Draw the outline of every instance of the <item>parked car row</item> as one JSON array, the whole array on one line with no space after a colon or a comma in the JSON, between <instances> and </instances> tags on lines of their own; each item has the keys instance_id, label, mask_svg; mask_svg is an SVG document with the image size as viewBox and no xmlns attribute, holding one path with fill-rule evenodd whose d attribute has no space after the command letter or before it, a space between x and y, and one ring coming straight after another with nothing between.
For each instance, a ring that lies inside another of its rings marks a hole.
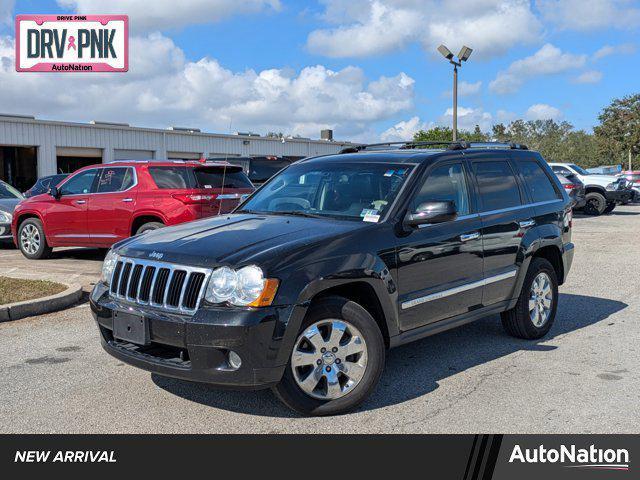
<instances>
[{"instance_id":1,"label":"parked car row","mask_svg":"<svg viewBox=\"0 0 640 480\"><path fill-rule=\"evenodd\" d=\"M570 163L550 163L551 168L556 175L561 175L571 182L580 181L584 186L585 196L584 201L584 205L574 207L577 209L582 209L586 215L599 215L612 212L617 205L628 203L634 199L634 192L631 188L631 182L624 178L618 176L597 174L591 173L577 165Z\"/></svg>"},{"instance_id":2,"label":"parked car row","mask_svg":"<svg viewBox=\"0 0 640 480\"><path fill-rule=\"evenodd\" d=\"M16 206L11 222L14 241L26 257L32 259L47 258L54 247L73 246L107 248L120 240L165 226L178 224L205 217L227 213L234 209L243 198L255 190L241 167L222 162L174 161L123 161L83 167L57 185L49 187L48 193L40 193L23 200Z\"/></svg>"}]
</instances>

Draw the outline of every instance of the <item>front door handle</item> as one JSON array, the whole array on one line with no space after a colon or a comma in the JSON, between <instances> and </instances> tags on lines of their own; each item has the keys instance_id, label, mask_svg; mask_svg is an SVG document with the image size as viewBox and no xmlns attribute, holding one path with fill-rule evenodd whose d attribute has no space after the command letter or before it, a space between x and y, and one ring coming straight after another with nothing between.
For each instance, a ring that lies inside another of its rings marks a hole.
<instances>
[{"instance_id":1,"label":"front door handle","mask_svg":"<svg viewBox=\"0 0 640 480\"><path fill-rule=\"evenodd\" d=\"M129 203L129 202L133 202L133 199L131 198L126 198L122 200L122 202Z\"/></svg>"},{"instance_id":2,"label":"front door handle","mask_svg":"<svg viewBox=\"0 0 640 480\"><path fill-rule=\"evenodd\" d=\"M464 234L460 235L460 239L463 243L464 242L477 239L480 237L480 233L478 232L471 232L473 233Z\"/></svg>"},{"instance_id":3,"label":"front door handle","mask_svg":"<svg viewBox=\"0 0 640 480\"><path fill-rule=\"evenodd\" d=\"M81 205L86 203L86 200L76 200L75 203Z\"/></svg>"},{"instance_id":4,"label":"front door handle","mask_svg":"<svg viewBox=\"0 0 640 480\"><path fill-rule=\"evenodd\" d=\"M536 222L532 219L528 219L530 220L520 221L519 224L520 228L526 228L534 226Z\"/></svg>"}]
</instances>

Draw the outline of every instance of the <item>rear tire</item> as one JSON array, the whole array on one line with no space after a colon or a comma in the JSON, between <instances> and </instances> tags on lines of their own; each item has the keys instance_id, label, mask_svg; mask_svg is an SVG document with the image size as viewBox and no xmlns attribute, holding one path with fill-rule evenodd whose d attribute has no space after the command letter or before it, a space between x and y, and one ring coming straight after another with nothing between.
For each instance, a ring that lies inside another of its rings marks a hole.
<instances>
[{"instance_id":1,"label":"rear tire","mask_svg":"<svg viewBox=\"0 0 640 480\"><path fill-rule=\"evenodd\" d=\"M603 214L607 214L612 212L615 208L616 207L616 203L615 202L611 202L609 203L608 203L604 211L603 210Z\"/></svg>"},{"instance_id":2,"label":"rear tire","mask_svg":"<svg viewBox=\"0 0 640 480\"><path fill-rule=\"evenodd\" d=\"M521 292L515 307L501 314L502 325L508 334L515 337L525 339L537 339L546 335L552 326L556 316L558 293L558 280L554 269L548 260L541 258L533 258L529 266Z\"/></svg>"},{"instance_id":3,"label":"rear tire","mask_svg":"<svg viewBox=\"0 0 640 480\"><path fill-rule=\"evenodd\" d=\"M18 231L18 245L23 255L29 259L45 259L50 257L52 250L47 243L42 222L36 218L29 218L20 224Z\"/></svg>"},{"instance_id":4,"label":"rear tire","mask_svg":"<svg viewBox=\"0 0 640 480\"><path fill-rule=\"evenodd\" d=\"M597 216L603 214L606 208L607 204L605 197L601 193L595 192L591 192L586 194L585 199L586 199L586 203L583 209L584 213L588 215L592 215Z\"/></svg>"},{"instance_id":5,"label":"rear tire","mask_svg":"<svg viewBox=\"0 0 640 480\"><path fill-rule=\"evenodd\" d=\"M303 415L323 416L340 414L353 409L366 399L376 387L383 371L385 362L385 345L381 331L373 317L360 305L343 297L334 296L323 299L311 305L303 322L281 382L272 389L281 401L290 408Z\"/></svg>"},{"instance_id":6,"label":"rear tire","mask_svg":"<svg viewBox=\"0 0 640 480\"><path fill-rule=\"evenodd\" d=\"M165 225L159 222L147 222L138 228L137 232L136 230L136 235L139 235L147 231L155 230L161 228L163 228Z\"/></svg>"}]
</instances>

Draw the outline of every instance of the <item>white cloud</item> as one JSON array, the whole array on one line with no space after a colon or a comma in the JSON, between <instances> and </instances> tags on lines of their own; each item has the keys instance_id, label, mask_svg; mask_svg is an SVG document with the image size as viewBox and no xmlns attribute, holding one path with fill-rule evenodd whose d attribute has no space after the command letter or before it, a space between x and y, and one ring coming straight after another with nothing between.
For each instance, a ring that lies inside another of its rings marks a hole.
<instances>
[{"instance_id":1,"label":"white cloud","mask_svg":"<svg viewBox=\"0 0 640 480\"><path fill-rule=\"evenodd\" d=\"M535 104L530 106L527 110L524 117L528 120L546 120L550 119L557 120L561 119L563 116L562 112L558 108L545 104Z\"/></svg>"},{"instance_id":2,"label":"white cloud","mask_svg":"<svg viewBox=\"0 0 640 480\"><path fill-rule=\"evenodd\" d=\"M413 139L414 134L420 130L430 128L430 126L420 120L419 116L414 116L408 120L399 122L383 132L380 136L381 141L385 142L396 141L404 141Z\"/></svg>"},{"instance_id":3,"label":"white cloud","mask_svg":"<svg viewBox=\"0 0 640 480\"><path fill-rule=\"evenodd\" d=\"M474 130L477 124L483 132L490 129L493 123L493 117L490 112L486 112L479 108L471 108L460 106L458 108L458 130ZM439 119L438 124L452 126L453 109L449 107Z\"/></svg>"},{"instance_id":4,"label":"white cloud","mask_svg":"<svg viewBox=\"0 0 640 480\"><path fill-rule=\"evenodd\" d=\"M625 28L636 27L640 25L640 10L636 1L632 0L586 0L537 0L536 4L547 21L557 24L561 29L579 30L583 31L604 28Z\"/></svg>"},{"instance_id":5,"label":"white cloud","mask_svg":"<svg viewBox=\"0 0 640 480\"><path fill-rule=\"evenodd\" d=\"M130 18L130 27L135 31L161 30L171 28L179 28L186 25L212 23L236 14L245 14L271 10L278 11L281 7L280 0L182 0L178 2L174 0L111 0L107 2L103 0L57 0L60 6L82 14L128 14Z\"/></svg>"},{"instance_id":6,"label":"white cloud","mask_svg":"<svg viewBox=\"0 0 640 480\"><path fill-rule=\"evenodd\" d=\"M591 84L600 82L603 76L602 72L597 70L590 70L583 72L574 79L575 83L587 84Z\"/></svg>"},{"instance_id":7,"label":"white cloud","mask_svg":"<svg viewBox=\"0 0 640 480\"><path fill-rule=\"evenodd\" d=\"M368 81L360 68L348 67L334 71L322 65L310 66L296 72L284 69L231 71L212 58L203 58L195 62L186 60L183 51L170 39L157 33L144 37L131 37L130 72L123 74L95 73L78 74L52 73L35 73L23 74L15 72L13 38L0 36L0 104L14 113L34 114L39 117L78 121L99 120L122 121L137 125L164 127L172 125L189 125L210 131L227 132L231 123L232 130L275 131L317 137L321 128L334 128L338 136L344 138L364 132L375 122L392 117L413 107L414 80L403 73Z\"/></svg>"},{"instance_id":8,"label":"white cloud","mask_svg":"<svg viewBox=\"0 0 640 480\"><path fill-rule=\"evenodd\" d=\"M490 57L501 54L516 45L534 43L540 39L541 24L532 11L528 0L462 0L455 2L439 0L375 0L350 2L346 0L323 0L326 10L323 18L338 26L312 31L308 38L307 45L312 52L333 57L369 56L388 52L401 48L410 42L420 42L426 51L432 54L440 43L445 43L456 53L464 42L476 50L473 56Z\"/></svg>"},{"instance_id":9,"label":"white cloud","mask_svg":"<svg viewBox=\"0 0 640 480\"><path fill-rule=\"evenodd\" d=\"M546 44L531 56L513 62L507 69L499 72L494 80L490 82L489 87L491 91L500 94L504 94L516 92L528 79L538 76L556 74L582 67L586 63L587 55L576 55L568 53L564 53L558 48L550 44Z\"/></svg>"},{"instance_id":10,"label":"white cloud","mask_svg":"<svg viewBox=\"0 0 640 480\"><path fill-rule=\"evenodd\" d=\"M608 56L613 55L630 55L635 53L636 49L635 45L628 43L615 46L606 45L597 50L593 55L593 60L596 61Z\"/></svg>"}]
</instances>

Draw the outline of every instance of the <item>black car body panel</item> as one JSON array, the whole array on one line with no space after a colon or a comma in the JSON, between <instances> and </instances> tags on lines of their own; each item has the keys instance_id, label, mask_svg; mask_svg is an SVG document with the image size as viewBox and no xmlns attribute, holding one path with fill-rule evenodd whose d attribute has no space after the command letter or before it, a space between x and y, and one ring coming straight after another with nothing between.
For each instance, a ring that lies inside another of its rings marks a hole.
<instances>
[{"instance_id":1,"label":"black car body panel","mask_svg":"<svg viewBox=\"0 0 640 480\"><path fill-rule=\"evenodd\" d=\"M228 386L255 388L269 387L279 381L310 303L320 295L337 294L361 298L379 324L388 346L395 346L510 308L517 301L531 258L542 253L555 262L559 283L565 281L574 253L571 241L571 201L539 153L498 149L470 149L466 151L433 150L353 153L306 159L300 162L382 162L406 165L411 171L393 204L378 223L328 218L309 218L284 214L257 214L241 212L248 200L232 214L153 231L118 243L113 248L120 256L214 269L221 266L236 268L252 264L260 266L268 278L278 278L280 285L271 307L239 307L202 303L194 315L176 315L112 298L106 285L98 284L91 295L91 308L100 328L103 346L108 352L124 361L160 374ZM452 221L410 229L403 225L409 204L437 166L459 165L469 189L468 213ZM474 169L483 162L497 162L512 173L518 205L508 208L488 209L483 205ZM151 344L143 347L116 341L112 333L112 311L130 311L148 317ZM524 160L540 165L553 186L555 198L538 202L530 194L520 164ZM224 355L229 349L239 353L243 360L240 370L230 369ZM163 358L152 356L153 347L169 350Z\"/></svg>"}]
</instances>

